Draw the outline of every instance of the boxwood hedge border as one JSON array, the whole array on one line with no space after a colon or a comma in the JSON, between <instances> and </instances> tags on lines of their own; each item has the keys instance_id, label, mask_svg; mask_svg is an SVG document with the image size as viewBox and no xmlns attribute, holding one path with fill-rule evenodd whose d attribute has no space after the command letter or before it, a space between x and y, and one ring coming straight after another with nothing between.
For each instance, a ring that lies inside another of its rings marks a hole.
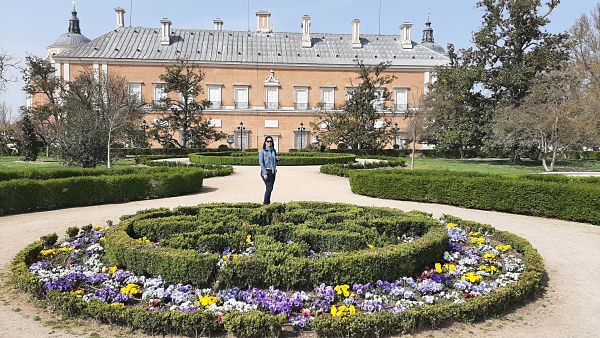
<instances>
[{"instance_id":1,"label":"boxwood hedge border","mask_svg":"<svg viewBox=\"0 0 600 338\"><path fill-rule=\"evenodd\" d=\"M374 170L372 171L352 171L349 175L350 186L353 193L380 198L447 204L476 209L491 210L583 222L600 225L600 177L571 177L555 175L533 175L514 176L464 172L425 170L420 171Z\"/></svg>"},{"instance_id":2,"label":"boxwood hedge border","mask_svg":"<svg viewBox=\"0 0 600 338\"><path fill-rule=\"evenodd\" d=\"M424 329L433 329L448 321L474 322L500 315L512 308L532 300L544 291L546 274L542 258L527 240L514 234L496 229L490 226L464 220L451 216L445 216L447 221L488 231L497 239L511 246L522 254L526 267L519 280L487 295L470 299L461 304L446 304L428 305L397 314L387 313L367 314L361 313L340 318L324 315L316 318L312 323L312 329L321 337L367 337L393 335L409 333ZM63 315L96 319L102 322L125 326L133 330L139 330L152 334L180 334L194 336L221 333L226 330L240 337L250 337L277 336L281 330L285 320L279 316L255 311L244 313L233 313L224 317L222 321L215 321L211 315L204 312L186 313L170 312L147 312L141 308L127 307L116 309L105 303L94 301L87 303L71 294L54 291L44 292L41 284L33 274L29 272L28 266L35 261L44 246L43 240L39 240L29 245L18 253L11 263L11 280L18 289L28 292L39 298L45 299L48 306Z\"/></svg>"},{"instance_id":3,"label":"boxwood hedge border","mask_svg":"<svg viewBox=\"0 0 600 338\"><path fill-rule=\"evenodd\" d=\"M312 259L295 257L289 258L284 262L274 267L271 256L259 257L243 257L228 263L227 267L219 272L219 282L222 287L271 286L286 288L302 288L313 287L321 283L338 284L357 282L365 283L376 279L389 280L411 274L441 258L447 246L447 230L434 221L429 224L423 220L429 230L421 237L410 243L386 246L372 251L368 249ZM139 243L129 235L134 233L135 221L160 217L160 222L164 224L166 217L189 213L189 208L179 208L172 211L167 209L152 210L147 213L141 212L131 217L124 219L106 235L105 249L111 265L124 266L129 270L138 274L161 276L167 281L173 283L188 283L201 287L211 287L217 278L216 265L219 259L219 254L198 254L195 250L176 249L165 247L154 247ZM273 210L279 205L272 205L267 208Z\"/></svg>"},{"instance_id":4,"label":"boxwood hedge border","mask_svg":"<svg viewBox=\"0 0 600 338\"><path fill-rule=\"evenodd\" d=\"M46 210L51 210L69 207L95 205L108 203L174 196L201 191L204 175L203 170L195 168L179 168L160 167L156 168L84 169L68 169L70 168L35 170L0 170L0 215Z\"/></svg>"},{"instance_id":5,"label":"boxwood hedge border","mask_svg":"<svg viewBox=\"0 0 600 338\"><path fill-rule=\"evenodd\" d=\"M368 169L383 168L404 167L406 163L404 159L393 157L380 157L381 161L377 161L361 163L339 164L330 164L322 165L320 169L320 173L325 174L338 176L343 177L348 177L350 170L357 170Z\"/></svg>"},{"instance_id":6,"label":"boxwood hedge border","mask_svg":"<svg viewBox=\"0 0 600 338\"><path fill-rule=\"evenodd\" d=\"M294 153L277 153L283 159L277 163L280 166L292 166L315 165L319 165L335 163L352 163L356 160L356 155L350 154L321 153L309 152L296 152ZM190 154L189 158L191 162L201 164L239 165L246 166L258 165L258 152L207 152L205 153L198 153Z\"/></svg>"}]
</instances>

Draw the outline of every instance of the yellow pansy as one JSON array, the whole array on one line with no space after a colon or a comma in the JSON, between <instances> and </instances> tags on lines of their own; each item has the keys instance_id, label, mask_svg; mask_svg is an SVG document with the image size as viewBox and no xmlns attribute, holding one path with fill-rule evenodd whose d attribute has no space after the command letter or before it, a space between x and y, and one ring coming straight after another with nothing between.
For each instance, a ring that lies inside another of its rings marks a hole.
<instances>
[{"instance_id":1,"label":"yellow pansy","mask_svg":"<svg viewBox=\"0 0 600 338\"><path fill-rule=\"evenodd\" d=\"M439 263L435 263L435 270L439 273L441 274L442 272L442 265Z\"/></svg>"},{"instance_id":2,"label":"yellow pansy","mask_svg":"<svg viewBox=\"0 0 600 338\"><path fill-rule=\"evenodd\" d=\"M128 284L128 285L124 287L120 290L122 293L134 295L142 293L141 287L136 284Z\"/></svg>"},{"instance_id":3,"label":"yellow pansy","mask_svg":"<svg viewBox=\"0 0 600 338\"><path fill-rule=\"evenodd\" d=\"M450 272L456 271L455 270L455 264L444 264L444 268L448 270Z\"/></svg>"},{"instance_id":4,"label":"yellow pansy","mask_svg":"<svg viewBox=\"0 0 600 338\"><path fill-rule=\"evenodd\" d=\"M483 265L479 266L478 270L483 271L490 273L492 273L497 272L497 268L495 266L491 265Z\"/></svg>"},{"instance_id":5,"label":"yellow pansy","mask_svg":"<svg viewBox=\"0 0 600 338\"><path fill-rule=\"evenodd\" d=\"M497 255L492 253L485 253L483 256L483 258L488 259L492 259L496 258Z\"/></svg>"},{"instance_id":6,"label":"yellow pansy","mask_svg":"<svg viewBox=\"0 0 600 338\"><path fill-rule=\"evenodd\" d=\"M70 292L74 295L78 298L82 298L84 294L84 291L80 289L79 289L75 291Z\"/></svg>"},{"instance_id":7,"label":"yellow pansy","mask_svg":"<svg viewBox=\"0 0 600 338\"><path fill-rule=\"evenodd\" d=\"M57 250L60 252L69 252L75 249L75 248L71 246L72 247L62 247Z\"/></svg>"},{"instance_id":8,"label":"yellow pansy","mask_svg":"<svg viewBox=\"0 0 600 338\"><path fill-rule=\"evenodd\" d=\"M48 256L56 254L57 250L54 248L49 249L43 250L39 253L43 256Z\"/></svg>"},{"instance_id":9,"label":"yellow pansy","mask_svg":"<svg viewBox=\"0 0 600 338\"><path fill-rule=\"evenodd\" d=\"M479 237L481 236L481 232L477 232L479 231L475 232L470 232L469 235L473 237Z\"/></svg>"},{"instance_id":10,"label":"yellow pansy","mask_svg":"<svg viewBox=\"0 0 600 338\"><path fill-rule=\"evenodd\" d=\"M369 249L373 251L375 248L376 247L372 244L368 244Z\"/></svg>"},{"instance_id":11,"label":"yellow pansy","mask_svg":"<svg viewBox=\"0 0 600 338\"><path fill-rule=\"evenodd\" d=\"M485 238L481 237L471 237L469 240L471 244L481 245L485 243Z\"/></svg>"},{"instance_id":12,"label":"yellow pansy","mask_svg":"<svg viewBox=\"0 0 600 338\"><path fill-rule=\"evenodd\" d=\"M200 296L198 301L194 304L198 305L202 305L203 307L207 307L213 304L219 303L221 299L215 296L206 295L204 296Z\"/></svg>"},{"instance_id":13,"label":"yellow pansy","mask_svg":"<svg viewBox=\"0 0 600 338\"><path fill-rule=\"evenodd\" d=\"M349 314L351 314L351 315L356 313L356 309L354 305L350 305L349 310Z\"/></svg>"},{"instance_id":14,"label":"yellow pansy","mask_svg":"<svg viewBox=\"0 0 600 338\"><path fill-rule=\"evenodd\" d=\"M482 281L482 276L471 273L473 272L469 272L464 275L460 278L464 281L468 281L471 283L476 284Z\"/></svg>"},{"instance_id":15,"label":"yellow pansy","mask_svg":"<svg viewBox=\"0 0 600 338\"><path fill-rule=\"evenodd\" d=\"M501 244L496 246L496 249L501 252L505 252L511 249L511 245L503 245Z\"/></svg>"},{"instance_id":16,"label":"yellow pansy","mask_svg":"<svg viewBox=\"0 0 600 338\"><path fill-rule=\"evenodd\" d=\"M350 297L349 286L348 284L344 284L342 285L337 285L334 289L334 291L336 291L338 295L342 295L345 297Z\"/></svg>"},{"instance_id":17,"label":"yellow pansy","mask_svg":"<svg viewBox=\"0 0 600 338\"><path fill-rule=\"evenodd\" d=\"M246 243L250 243L252 241L252 237L251 234L248 234L246 238Z\"/></svg>"},{"instance_id":18,"label":"yellow pansy","mask_svg":"<svg viewBox=\"0 0 600 338\"><path fill-rule=\"evenodd\" d=\"M116 303L112 303L111 306L111 307L116 308L120 308L124 307L124 304L120 302L114 302Z\"/></svg>"},{"instance_id":19,"label":"yellow pansy","mask_svg":"<svg viewBox=\"0 0 600 338\"><path fill-rule=\"evenodd\" d=\"M453 228L459 226L455 223L448 223L447 226L449 228Z\"/></svg>"},{"instance_id":20,"label":"yellow pansy","mask_svg":"<svg viewBox=\"0 0 600 338\"><path fill-rule=\"evenodd\" d=\"M134 241L138 244L149 244L150 242L150 240L145 236L141 237L143 238L139 238Z\"/></svg>"}]
</instances>

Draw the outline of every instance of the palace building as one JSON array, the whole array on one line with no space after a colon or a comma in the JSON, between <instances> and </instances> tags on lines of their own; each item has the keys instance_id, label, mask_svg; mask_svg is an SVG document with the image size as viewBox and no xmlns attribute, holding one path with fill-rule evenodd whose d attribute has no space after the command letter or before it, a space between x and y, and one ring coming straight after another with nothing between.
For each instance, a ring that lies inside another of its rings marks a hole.
<instances>
[{"instance_id":1,"label":"palace building","mask_svg":"<svg viewBox=\"0 0 600 338\"><path fill-rule=\"evenodd\" d=\"M352 93L353 82L356 82L356 59L372 65L390 61L388 72L397 78L387 87L395 113L389 116L400 128L394 144L405 145L409 122L403 115L408 109L417 108L429 84L435 80L434 67L449 63L444 49L435 43L431 23L427 19L420 44L412 40L412 24L407 22L402 24L397 35L366 35L360 33L360 19L355 19L348 27L348 34L311 32L311 17L307 15L300 18L301 32L274 32L270 23L271 13L264 11L256 12L256 32L225 30L223 20L215 18L213 29L179 28L168 19L161 19L159 27L124 27L124 9L116 7L116 28L92 40L81 34L77 12L73 9L68 32L60 36L48 49L48 58L55 66L56 74L67 81L75 78L85 67L89 67L99 74L118 73L127 78L131 92L148 104L165 96L159 76L168 64L184 59L199 65L205 75L199 100L208 99L212 104L204 113L213 127L227 134L228 138L209 145L214 148L223 143L238 148L259 148L265 136L272 136L279 151L302 148L316 141L310 126L324 110L334 110L343 105ZM144 120L147 124L158 123L162 113L149 111Z\"/></svg>"}]
</instances>

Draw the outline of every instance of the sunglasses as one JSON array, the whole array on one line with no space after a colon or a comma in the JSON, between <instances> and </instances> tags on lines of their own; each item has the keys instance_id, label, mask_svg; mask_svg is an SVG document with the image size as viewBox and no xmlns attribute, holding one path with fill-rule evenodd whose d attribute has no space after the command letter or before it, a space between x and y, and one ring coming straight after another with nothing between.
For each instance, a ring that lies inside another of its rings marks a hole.
<instances>
[{"instance_id":1,"label":"sunglasses","mask_svg":"<svg viewBox=\"0 0 600 338\"><path fill-rule=\"evenodd\" d=\"M273 143L273 141L271 140L268 140L264 142L268 143Z\"/></svg>"}]
</instances>

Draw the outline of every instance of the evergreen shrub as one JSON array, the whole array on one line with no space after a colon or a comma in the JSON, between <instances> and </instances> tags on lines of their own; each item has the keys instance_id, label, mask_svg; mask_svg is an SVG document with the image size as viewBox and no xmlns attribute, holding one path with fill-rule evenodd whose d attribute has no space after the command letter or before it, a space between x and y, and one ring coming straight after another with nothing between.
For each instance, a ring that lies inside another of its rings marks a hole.
<instances>
[{"instance_id":1,"label":"evergreen shrub","mask_svg":"<svg viewBox=\"0 0 600 338\"><path fill-rule=\"evenodd\" d=\"M535 175L513 176L478 173L426 170L421 171L375 170L373 171L353 171L349 173L351 189L354 193L381 198L448 204L470 208L500 211L600 224L600 178L596 177L583 178L552 175Z\"/></svg>"}]
</instances>

